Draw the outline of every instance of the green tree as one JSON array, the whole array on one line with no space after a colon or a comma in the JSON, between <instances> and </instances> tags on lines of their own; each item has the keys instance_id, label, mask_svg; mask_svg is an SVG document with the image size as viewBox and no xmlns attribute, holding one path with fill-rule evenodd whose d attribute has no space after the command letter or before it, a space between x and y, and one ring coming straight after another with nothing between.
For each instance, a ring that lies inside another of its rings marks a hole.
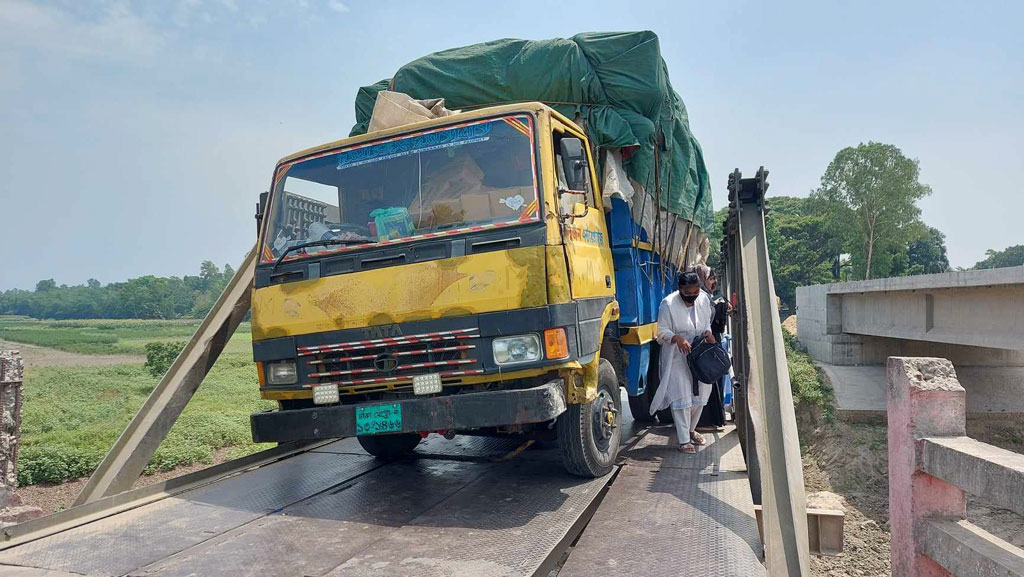
<instances>
[{"instance_id":1,"label":"green tree","mask_svg":"<svg viewBox=\"0 0 1024 577\"><path fill-rule=\"evenodd\" d=\"M709 251L707 263L710 268L721 274L722 258L721 249L721 245L723 238L723 225L728 213L728 207L723 207L714 213L711 228L707 233L709 240Z\"/></svg>"},{"instance_id":2,"label":"green tree","mask_svg":"<svg viewBox=\"0 0 1024 577\"><path fill-rule=\"evenodd\" d=\"M932 227L923 227L921 234L909 244L907 249L908 257L908 269L907 274L911 275L920 274L933 274L946 272L950 270L945 241L945 235L940 231Z\"/></svg>"},{"instance_id":3,"label":"green tree","mask_svg":"<svg viewBox=\"0 0 1024 577\"><path fill-rule=\"evenodd\" d=\"M919 161L905 157L896 146L874 142L842 149L830 164L821 179L821 186L812 196L829 206L827 228L829 235L841 240L847 248L856 270L862 278L869 279L882 271L877 268L892 269L891 256L899 252L893 248L908 244L918 230L920 211L916 202L931 192L930 187L919 182Z\"/></svg>"},{"instance_id":4,"label":"green tree","mask_svg":"<svg viewBox=\"0 0 1024 577\"><path fill-rule=\"evenodd\" d=\"M38 281L35 288L36 292L44 292L53 290L57 288L57 286L54 279L47 279Z\"/></svg>"},{"instance_id":5,"label":"green tree","mask_svg":"<svg viewBox=\"0 0 1024 577\"><path fill-rule=\"evenodd\" d=\"M780 196L767 198L766 231L776 293L788 309L795 309L795 287L832 281L831 264L834 255L838 254L837 244L827 232L827 219L819 210L816 202L806 198ZM708 234L710 245L708 264L717 270L722 266L720 248L723 235L722 226L729 208L723 208L715 213L713 225Z\"/></svg>"},{"instance_id":6,"label":"green tree","mask_svg":"<svg viewBox=\"0 0 1024 577\"><path fill-rule=\"evenodd\" d=\"M1007 267L1020 266L1024 265L1024 245L1013 245L1001 251L997 251L990 249L986 251L986 258L975 264L974 269L986 269Z\"/></svg>"},{"instance_id":7,"label":"green tree","mask_svg":"<svg viewBox=\"0 0 1024 577\"><path fill-rule=\"evenodd\" d=\"M766 200L768 211L766 218L766 233L776 293L788 310L795 310L796 287L832 282L832 261L835 243L828 233L827 218L814 210L814 202L808 199L791 197L771 197Z\"/></svg>"},{"instance_id":8,"label":"green tree","mask_svg":"<svg viewBox=\"0 0 1024 577\"><path fill-rule=\"evenodd\" d=\"M201 263L200 270L200 277L203 290L208 290L215 287L220 281L221 277L221 273L217 266L212 261L206 260Z\"/></svg>"}]
</instances>

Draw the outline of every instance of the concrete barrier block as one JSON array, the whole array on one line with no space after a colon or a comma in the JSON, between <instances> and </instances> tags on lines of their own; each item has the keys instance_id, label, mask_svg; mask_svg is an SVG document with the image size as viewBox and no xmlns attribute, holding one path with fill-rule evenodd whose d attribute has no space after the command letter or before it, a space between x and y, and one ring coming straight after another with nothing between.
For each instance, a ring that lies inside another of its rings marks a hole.
<instances>
[{"instance_id":1,"label":"concrete barrier block","mask_svg":"<svg viewBox=\"0 0 1024 577\"><path fill-rule=\"evenodd\" d=\"M927 438L917 442L917 460L919 468L926 473L961 488L970 494L983 495L989 504L1024 515L1024 502L1021 498L1024 493L1024 455L989 445L968 437L951 437Z\"/></svg>"},{"instance_id":2,"label":"concrete barrier block","mask_svg":"<svg viewBox=\"0 0 1024 577\"><path fill-rule=\"evenodd\" d=\"M948 574L977 577L1024 577L1024 551L966 521L923 520L917 528L917 537L919 548L926 562L927 571L938 571L939 575Z\"/></svg>"},{"instance_id":3,"label":"concrete barrier block","mask_svg":"<svg viewBox=\"0 0 1024 577\"><path fill-rule=\"evenodd\" d=\"M966 402L964 389L958 384L953 366L948 360L935 358L889 357L887 364L887 385L890 519L892 546L892 574L899 577L916 577L948 574L939 566L918 553L914 533L917 524L926 518L963 519L966 515L966 499L964 490L917 470L917 441L926 437L961 436L965 434Z\"/></svg>"}]
</instances>

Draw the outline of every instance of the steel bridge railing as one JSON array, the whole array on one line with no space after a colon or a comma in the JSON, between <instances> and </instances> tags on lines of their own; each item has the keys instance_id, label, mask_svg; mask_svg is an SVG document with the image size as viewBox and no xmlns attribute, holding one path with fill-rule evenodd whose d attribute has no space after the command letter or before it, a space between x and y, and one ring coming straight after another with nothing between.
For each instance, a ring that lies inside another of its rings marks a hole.
<instances>
[{"instance_id":1,"label":"steel bridge railing","mask_svg":"<svg viewBox=\"0 0 1024 577\"><path fill-rule=\"evenodd\" d=\"M781 327L768 250L765 223L765 196L768 172L761 167L754 178L744 179L737 168L729 177L729 209L724 232L723 247L725 291L732 301L735 313L731 318L737 430L747 463L753 501L762 507L766 569L771 577L809 575L808 527L802 465L796 419Z\"/></svg>"}]
</instances>

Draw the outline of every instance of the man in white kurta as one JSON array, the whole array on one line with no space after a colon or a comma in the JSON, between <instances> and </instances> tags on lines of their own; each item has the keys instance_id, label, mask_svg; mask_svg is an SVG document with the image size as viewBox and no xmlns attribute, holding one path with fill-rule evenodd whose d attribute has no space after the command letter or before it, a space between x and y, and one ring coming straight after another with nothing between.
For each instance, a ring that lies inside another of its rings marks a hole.
<instances>
[{"instance_id":1,"label":"man in white kurta","mask_svg":"<svg viewBox=\"0 0 1024 577\"><path fill-rule=\"evenodd\" d=\"M671 408L680 448L683 452L696 452L693 443L703 444L705 439L694 430L711 391L711 384L699 383L698 394L694 394L693 381L686 357L690 349L690 344L699 336L711 337L711 322L714 310L709 298L701 291L696 274L690 272L680 275L680 290L672 293L661 302L659 309L657 339L661 346L659 373L660 384L651 403L651 414L666 408Z\"/></svg>"}]
</instances>

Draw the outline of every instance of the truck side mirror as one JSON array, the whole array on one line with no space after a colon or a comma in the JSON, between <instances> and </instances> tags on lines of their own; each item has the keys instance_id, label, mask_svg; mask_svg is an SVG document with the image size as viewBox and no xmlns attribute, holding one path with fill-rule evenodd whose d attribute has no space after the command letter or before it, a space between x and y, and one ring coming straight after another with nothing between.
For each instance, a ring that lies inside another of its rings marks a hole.
<instances>
[{"instance_id":1,"label":"truck side mirror","mask_svg":"<svg viewBox=\"0 0 1024 577\"><path fill-rule=\"evenodd\" d=\"M559 145L560 155L567 186L570 191L586 191L586 172L588 168L585 153L581 139L570 137L560 138Z\"/></svg>"},{"instance_id":2,"label":"truck side mirror","mask_svg":"<svg viewBox=\"0 0 1024 577\"><path fill-rule=\"evenodd\" d=\"M256 210L255 217L257 229L257 234L258 236L260 231L265 208L268 197L268 192L262 192L259 196L259 200L256 206Z\"/></svg>"}]
</instances>

